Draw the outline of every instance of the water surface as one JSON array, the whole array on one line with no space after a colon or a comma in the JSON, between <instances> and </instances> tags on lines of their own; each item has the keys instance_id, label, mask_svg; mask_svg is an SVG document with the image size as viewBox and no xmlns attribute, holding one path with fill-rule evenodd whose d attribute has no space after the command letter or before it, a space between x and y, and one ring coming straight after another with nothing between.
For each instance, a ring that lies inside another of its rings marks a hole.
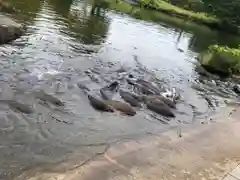
<instances>
[{"instance_id":1,"label":"water surface","mask_svg":"<svg viewBox=\"0 0 240 180\"><path fill-rule=\"evenodd\" d=\"M170 17L160 13L137 9L133 6L126 14L112 9L118 9L118 4L113 5L103 1L87 0L10 0L19 11L12 15L16 20L26 25L26 34L10 44L1 46L1 69L0 78L2 99L14 99L33 106L36 112L30 115L20 113L2 102L0 106L0 148L1 152L0 179L12 179L26 171L42 167L49 171L52 166L69 160L67 155L77 153L79 159L84 159L102 150L109 143L116 142L122 139L134 138L152 134L158 134L171 128L179 127L179 123L189 124L196 123L198 117L204 117L218 109L223 104L219 96L220 92L215 92L216 86L210 85L212 81L208 79L202 79L210 86L202 94L209 93L209 97L213 103L214 107L210 108L209 103L199 92L192 88L193 84L200 88L204 85L198 83L202 78L196 71L196 57L210 45L215 43L236 47L240 43L239 38L213 31L208 28ZM99 89L119 76L114 70L124 67L127 71L145 79L153 81L153 77L159 79L163 87L169 88L176 87L183 100L178 104L177 117L164 124L150 117L151 112L139 108L137 115L133 117L128 117L118 113L101 113L92 109L85 94L75 85L79 82L84 83L97 93ZM33 95L37 89L41 89L61 99L65 104L64 108L43 104ZM219 83L225 89L222 93L232 98L236 97L226 82L218 80L212 84ZM99 79L99 83L88 77L84 71L90 68L100 72L92 74Z\"/></svg>"}]
</instances>

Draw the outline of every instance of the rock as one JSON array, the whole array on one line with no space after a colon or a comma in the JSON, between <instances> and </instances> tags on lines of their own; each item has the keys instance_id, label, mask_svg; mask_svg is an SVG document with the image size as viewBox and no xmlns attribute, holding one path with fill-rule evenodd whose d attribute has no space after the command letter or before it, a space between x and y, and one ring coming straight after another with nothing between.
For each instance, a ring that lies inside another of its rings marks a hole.
<instances>
[{"instance_id":1,"label":"rock","mask_svg":"<svg viewBox=\"0 0 240 180\"><path fill-rule=\"evenodd\" d=\"M100 99L96 97L95 97L92 95L88 95L88 100L89 98L90 103L92 106L94 108L101 111L112 112L114 112L114 109L110 106Z\"/></svg>"},{"instance_id":2,"label":"rock","mask_svg":"<svg viewBox=\"0 0 240 180\"><path fill-rule=\"evenodd\" d=\"M11 13L16 12L16 10L12 5L5 1L1 0L0 1L0 11L3 12Z\"/></svg>"},{"instance_id":3,"label":"rock","mask_svg":"<svg viewBox=\"0 0 240 180\"><path fill-rule=\"evenodd\" d=\"M64 106L64 103L60 100L52 95L46 93L42 90L39 91L38 90L35 94L35 97L43 101L52 103L53 104L59 106Z\"/></svg>"},{"instance_id":4,"label":"rock","mask_svg":"<svg viewBox=\"0 0 240 180\"><path fill-rule=\"evenodd\" d=\"M195 68L195 71L199 73L199 75L206 77L210 79L214 79L218 80L219 78L219 76L212 74L202 67L200 63L200 66L198 63Z\"/></svg>"},{"instance_id":5,"label":"rock","mask_svg":"<svg viewBox=\"0 0 240 180\"><path fill-rule=\"evenodd\" d=\"M122 112L127 115L133 116L136 115L136 112L129 104L122 102L114 100L105 100L104 103L111 106L115 109Z\"/></svg>"},{"instance_id":6,"label":"rock","mask_svg":"<svg viewBox=\"0 0 240 180\"><path fill-rule=\"evenodd\" d=\"M142 107L140 103L138 98L134 98L138 96L134 95L133 95L129 92L125 92L127 91L120 90L119 92L121 97L123 97L121 98L132 106L137 107Z\"/></svg>"},{"instance_id":7,"label":"rock","mask_svg":"<svg viewBox=\"0 0 240 180\"><path fill-rule=\"evenodd\" d=\"M16 39L22 35L24 31L23 29L24 29L22 25L17 23L10 18L6 16L2 15L0 15L0 42L1 44L5 43L9 43L8 42Z\"/></svg>"},{"instance_id":8,"label":"rock","mask_svg":"<svg viewBox=\"0 0 240 180\"><path fill-rule=\"evenodd\" d=\"M228 76L232 74L232 70L238 68L237 65L239 61L239 57L237 56L233 56L226 52L213 52L207 51L209 52L204 52L200 54L199 59L199 61L202 67L206 70L211 73L216 74L222 77L224 77Z\"/></svg>"}]
</instances>

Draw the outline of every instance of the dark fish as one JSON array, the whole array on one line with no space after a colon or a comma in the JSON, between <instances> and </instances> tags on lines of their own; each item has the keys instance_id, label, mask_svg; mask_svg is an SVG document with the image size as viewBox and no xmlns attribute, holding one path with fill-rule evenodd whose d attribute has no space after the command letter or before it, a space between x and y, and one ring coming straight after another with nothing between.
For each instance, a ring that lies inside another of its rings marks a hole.
<instances>
[{"instance_id":1,"label":"dark fish","mask_svg":"<svg viewBox=\"0 0 240 180\"><path fill-rule=\"evenodd\" d=\"M139 101L143 100L141 99L143 98L139 95L133 92L131 92L120 90L121 91L122 91L130 95Z\"/></svg>"},{"instance_id":2,"label":"dark fish","mask_svg":"<svg viewBox=\"0 0 240 180\"><path fill-rule=\"evenodd\" d=\"M30 114L34 112L34 109L30 106L16 101L10 100L6 100L5 102L11 107L14 109L16 109L16 110L26 114Z\"/></svg>"},{"instance_id":3,"label":"dark fish","mask_svg":"<svg viewBox=\"0 0 240 180\"><path fill-rule=\"evenodd\" d=\"M111 91L117 91L119 87L119 82L115 81L113 82L108 86L104 88Z\"/></svg>"},{"instance_id":4,"label":"dark fish","mask_svg":"<svg viewBox=\"0 0 240 180\"><path fill-rule=\"evenodd\" d=\"M103 99L108 100L112 99L112 97L114 93L114 92L118 91L119 87L119 83L116 81L113 82L109 85L105 87L100 89L100 94L102 95Z\"/></svg>"},{"instance_id":5,"label":"dark fish","mask_svg":"<svg viewBox=\"0 0 240 180\"><path fill-rule=\"evenodd\" d=\"M136 82L136 83L141 84L141 85L146 87L152 91L156 94L157 94L161 93L158 91L161 91L150 82L146 81L142 79L138 79Z\"/></svg>"},{"instance_id":6,"label":"dark fish","mask_svg":"<svg viewBox=\"0 0 240 180\"><path fill-rule=\"evenodd\" d=\"M233 87L233 91L237 94L240 95L240 86L238 85L234 85Z\"/></svg>"},{"instance_id":7,"label":"dark fish","mask_svg":"<svg viewBox=\"0 0 240 180\"><path fill-rule=\"evenodd\" d=\"M122 73L128 71L123 67L120 68L115 71L118 73Z\"/></svg>"},{"instance_id":8,"label":"dark fish","mask_svg":"<svg viewBox=\"0 0 240 180\"><path fill-rule=\"evenodd\" d=\"M153 95L156 93L150 89L149 88L144 86L140 84L135 83L137 84L133 85L140 91L140 93L147 95Z\"/></svg>"},{"instance_id":9,"label":"dark fish","mask_svg":"<svg viewBox=\"0 0 240 180\"><path fill-rule=\"evenodd\" d=\"M147 102L147 107L148 109L164 116L169 117L175 117L174 113L172 112L170 108L163 103L164 102L159 101L155 100L157 101L151 101Z\"/></svg>"},{"instance_id":10,"label":"dark fish","mask_svg":"<svg viewBox=\"0 0 240 180\"><path fill-rule=\"evenodd\" d=\"M36 92L35 96L39 99L43 101L47 101L55 105L60 106L64 106L64 103L60 100L52 95L48 94L41 90L41 91Z\"/></svg>"},{"instance_id":11,"label":"dark fish","mask_svg":"<svg viewBox=\"0 0 240 180\"><path fill-rule=\"evenodd\" d=\"M126 78L127 83L131 85L135 85L136 83L136 81L130 78Z\"/></svg>"},{"instance_id":12,"label":"dark fish","mask_svg":"<svg viewBox=\"0 0 240 180\"><path fill-rule=\"evenodd\" d=\"M86 86L84 84L78 83L77 82L77 86L84 91L90 91L90 89Z\"/></svg>"},{"instance_id":13,"label":"dark fish","mask_svg":"<svg viewBox=\"0 0 240 180\"><path fill-rule=\"evenodd\" d=\"M100 93L103 99L106 100L111 100L113 95L113 93L110 93L110 92L103 89L100 89Z\"/></svg>"},{"instance_id":14,"label":"dark fish","mask_svg":"<svg viewBox=\"0 0 240 180\"><path fill-rule=\"evenodd\" d=\"M159 95L154 97L157 98L157 99L162 101L167 105L172 108L176 109L176 105L173 101L169 99L164 97L165 96Z\"/></svg>"},{"instance_id":15,"label":"dark fish","mask_svg":"<svg viewBox=\"0 0 240 180\"><path fill-rule=\"evenodd\" d=\"M101 111L114 112L114 109L110 106L105 103L100 99L91 95L88 95L88 100L89 98L90 103L93 107L94 108Z\"/></svg>"},{"instance_id":16,"label":"dark fish","mask_svg":"<svg viewBox=\"0 0 240 180\"><path fill-rule=\"evenodd\" d=\"M104 103L108 105L113 107L115 109L122 112L127 115L133 116L136 115L136 112L129 104L122 102L114 100L105 100Z\"/></svg>"},{"instance_id":17,"label":"dark fish","mask_svg":"<svg viewBox=\"0 0 240 180\"><path fill-rule=\"evenodd\" d=\"M150 83L149 85L149 82L139 79L135 79L133 76L133 74L132 76L130 73L129 78L126 79L127 83L134 86L135 87L142 93L148 95L159 94L159 90L154 86Z\"/></svg>"},{"instance_id":18,"label":"dark fish","mask_svg":"<svg viewBox=\"0 0 240 180\"><path fill-rule=\"evenodd\" d=\"M121 90L119 91L121 98L122 96L122 99L131 105L135 107L142 107L141 104L140 104L138 99L134 97L138 97L136 95L132 95L130 92L126 92L126 91Z\"/></svg>"},{"instance_id":19,"label":"dark fish","mask_svg":"<svg viewBox=\"0 0 240 180\"><path fill-rule=\"evenodd\" d=\"M100 81L99 77L93 74L88 74L88 77L94 82L99 83Z\"/></svg>"}]
</instances>

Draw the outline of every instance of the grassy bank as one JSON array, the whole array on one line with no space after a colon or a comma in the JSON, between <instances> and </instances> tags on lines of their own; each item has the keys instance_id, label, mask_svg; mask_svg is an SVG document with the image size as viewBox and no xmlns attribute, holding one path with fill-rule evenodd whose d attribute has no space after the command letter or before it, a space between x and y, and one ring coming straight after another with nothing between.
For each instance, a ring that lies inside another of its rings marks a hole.
<instances>
[{"instance_id":1,"label":"grassy bank","mask_svg":"<svg viewBox=\"0 0 240 180\"><path fill-rule=\"evenodd\" d=\"M166 13L172 15L173 15L190 20L206 24L215 24L220 22L216 17L208 15L207 13L200 13L186 10L161 0L141 0L141 5L143 6L147 6Z\"/></svg>"},{"instance_id":2,"label":"grassy bank","mask_svg":"<svg viewBox=\"0 0 240 180\"><path fill-rule=\"evenodd\" d=\"M196 23L189 21L187 21L181 18L175 17L170 16L165 13L164 13L157 11L152 11L147 9L141 8L137 6L133 6L123 1L117 1L119 2L108 0L104 0L109 3L108 8L119 12L127 14L138 19L149 21L157 22L162 24L166 24L169 27L175 28L177 27L182 29L188 32L197 32L206 34L211 33L211 30L205 26L200 25Z\"/></svg>"},{"instance_id":3,"label":"grassy bank","mask_svg":"<svg viewBox=\"0 0 240 180\"><path fill-rule=\"evenodd\" d=\"M195 22L198 23L203 24L212 28L214 28L220 30L228 31L228 32L236 34L240 34L240 31L238 27L233 25L231 25L226 22L224 22L214 16L210 15L206 13L200 12L195 12L183 9L174 5L168 3L162 0L140 0L140 6L148 8L157 10L163 12L172 16L175 16L186 20L190 20Z\"/></svg>"}]
</instances>

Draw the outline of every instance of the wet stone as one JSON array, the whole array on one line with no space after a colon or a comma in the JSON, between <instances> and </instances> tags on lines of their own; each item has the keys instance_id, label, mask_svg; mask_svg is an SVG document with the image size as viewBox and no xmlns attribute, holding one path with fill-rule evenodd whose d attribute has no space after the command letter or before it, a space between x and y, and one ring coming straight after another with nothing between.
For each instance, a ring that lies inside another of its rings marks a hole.
<instances>
[{"instance_id":1,"label":"wet stone","mask_svg":"<svg viewBox=\"0 0 240 180\"><path fill-rule=\"evenodd\" d=\"M10 18L6 16L0 14L0 42L1 44L6 43L8 42L16 39L23 34L24 30L22 25L17 23Z\"/></svg>"}]
</instances>

